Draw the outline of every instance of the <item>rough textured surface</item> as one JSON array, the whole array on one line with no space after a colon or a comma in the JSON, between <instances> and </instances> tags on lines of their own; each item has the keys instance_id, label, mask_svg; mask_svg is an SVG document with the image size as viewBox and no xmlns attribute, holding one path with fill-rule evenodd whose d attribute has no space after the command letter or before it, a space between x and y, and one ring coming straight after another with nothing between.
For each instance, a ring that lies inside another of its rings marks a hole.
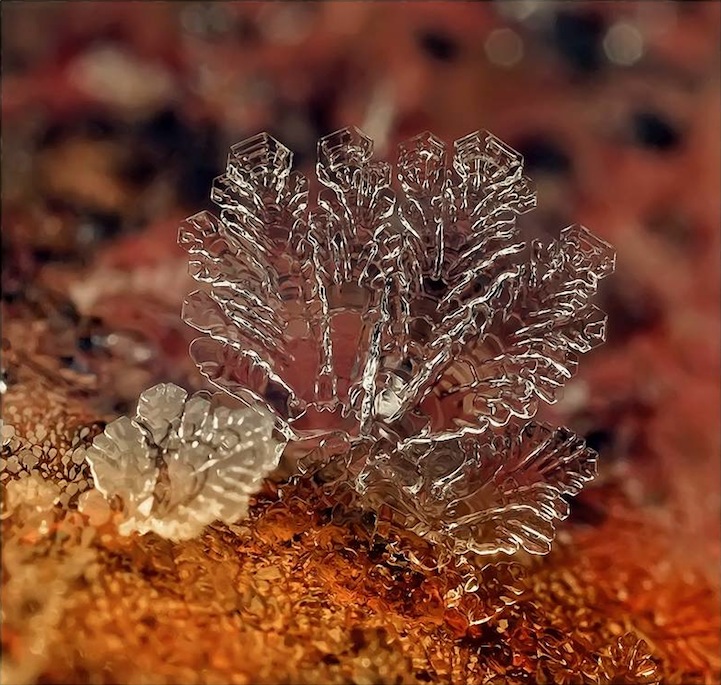
<instances>
[{"instance_id":1,"label":"rough textured surface","mask_svg":"<svg viewBox=\"0 0 721 685\"><path fill-rule=\"evenodd\" d=\"M78 513L50 517L50 533L37 534L38 516L17 508L5 525L7 582L5 590L5 681L73 682L80 678L103 682L368 682L528 682L655 683L711 682L719 666L715 649L719 624L708 611L716 596L701 578L674 576L672 550L657 529L627 519L626 505L603 502L609 513L604 524L591 531L579 527L549 559L520 573L502 566L488 568L478 589L456 604L451 590L461 577L448 571L420 573L399 550L412 548L413 540L397 540L398 532L374 532L367 522L331 519L332 505L311 484L285 489L282 502L272 492L259 497L249 520L235 527L213 526L198 539L178 544L151 535L121 538L110 522L93 529ZM628 564L633 555L619 556L621 546L638 546L639 531L644 538L644 564ZM52 592L36 593L40 573L53 578ZM48 646L42 657L28 658L38 639ZM424 547L416 540L416 553L422 558ZM659 602L658 587L670 590ZM500 596L508 605L495 610Z\"/></svg>"},{"instance_id":2,"label":"rough textured surface","mask_svg":"<svg viewBox=\"0 0 721 685\"><path fill-rule=\"evenodd\" d=\"M71 373L67 387L49 391L47 366L36 365L9 365L12 386L4 396L3 416L13 416L13 434L5 448L3 464L9 465L17 450L38 450L51 466L51 477L14 473L5 487L3 522L3 681L8 682L357 682L560 682L713 683L718 675L718 593L697 552L680 545L674 524L670 526L623 483L629 477L606 470L604 482L581 499L555 550L542 561L488 566L463 593L464 569L449 567L434 572L435 552L416 536L346 510L310 479L258 495L247 521L235 526L212 525L199 539L174 543L151 534L127 537L118 534L123 514L87 496L78 510L54 503L72 487L62 468L63 445L86 446L104 423ZM7 329L10 350L22 342L34 350L28 331L41 330L36 320L25 314L22 326ZM47 441L41 427L55 427Z\"/></svg>"}]
</instances>

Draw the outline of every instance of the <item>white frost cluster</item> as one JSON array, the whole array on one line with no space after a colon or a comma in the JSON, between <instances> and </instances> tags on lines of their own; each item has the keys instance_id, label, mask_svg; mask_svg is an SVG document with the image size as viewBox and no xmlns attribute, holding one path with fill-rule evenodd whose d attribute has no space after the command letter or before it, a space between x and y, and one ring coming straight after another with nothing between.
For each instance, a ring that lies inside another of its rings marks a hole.
<instances>
[{"instance_id":1,"label":"white frost cluster","mask_svg":"<svg viewBox=\"0 0 721 685\"><path fill-rule=\"evenodd\" d=\"M141 394L134 419L122 417L108 424L103 434L97 436L86 452L96 487L108 499L117 497L122 501L124 518L119 527L122 534L154 532L166 538L185 539L198 535L206 525L217 520L228 523L238 520L247 514L249 499L259 488L264 478L277 466L282 447L273 437L273 417L266 411L251 408L235 409L214 405L202 396L189 397L182 388L170 383L156 385Z\"/></svg>"}]
</instances>

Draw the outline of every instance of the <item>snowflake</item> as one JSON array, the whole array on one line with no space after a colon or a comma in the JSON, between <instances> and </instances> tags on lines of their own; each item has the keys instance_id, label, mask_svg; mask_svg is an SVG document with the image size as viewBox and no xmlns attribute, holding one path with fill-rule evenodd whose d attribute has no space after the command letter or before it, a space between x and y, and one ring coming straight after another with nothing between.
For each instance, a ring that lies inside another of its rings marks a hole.
<instances>
[{"instance_id":1,"label":"snowflake","mask_svg":"<svg viewBox=\"0 0 721 685\"><path fill-rule=\"evenodd\" d=\"M86 453L96 487L108 500L117 496L122 502L124 519L118 528L122 534L153 531L164 537L178 539L194 537L208 524L216 520L231 523L246 515L250 496L258 490L263 479L277 466L280 455L277 442L272 438L273 418L266 412L256 409L234 409L214 404L200 394L189 398L185 390L172 384L160 384L147 390L140 396L135 418L122 417L108 424L103 434L96 437Z\"/></svg>"},{"instance_id":2,"label":"snowflake","mask_svg":"<svg viewBox=\"0 0 721 685\"><path fill-rule=\"evenodd\" d=\"M204 335L191 344L191 354L204 377L242 402L267 406L292 451L303 444L299 468L341 467L335 484L353 489L361 506L390 510L405 526L432 540L443 540L460 553L548 552L556 521L568 514L564 495L574 495L595 473L596 455L571 433L531 422L540 401L553 402L576 369L579 356L604 340L606 316L591 303L599 280L614 271L613 249L580 225L563 229L558 241L523 243L515 218L536 205L532 185L523 174L522 157L490 134L475 132L455 142L452 155L442 141L426 133L400 145L394 180L392 164L372 159L372 141L354 129L344 129L319 140L316 182L291 169L292 152L265 133L231 147L226 174L216 179L211 196L220 209L219 218L206 211L189 218L180 229L179 242L190 254L190 273L203 287L185 298L182 318Z\"/></svg>"}]
</instances>

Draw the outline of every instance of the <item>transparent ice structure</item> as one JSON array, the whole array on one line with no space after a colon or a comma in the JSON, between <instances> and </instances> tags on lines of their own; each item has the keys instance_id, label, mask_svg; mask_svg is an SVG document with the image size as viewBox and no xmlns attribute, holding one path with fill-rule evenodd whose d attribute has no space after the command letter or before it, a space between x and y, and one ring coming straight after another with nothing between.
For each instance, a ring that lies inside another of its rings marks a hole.
<instances>
[{"instance_id":1,"label":"transparent ice structure","mask_svg":"<svg viewBox=\"0 0 721 685\"><path fill-rule=\"evenodd\" d=\"M316 178L310 179L292 169L292 152L266 133L232 146L225 174L215 181L211 196L220 213L201 212L189 218L180 229L179 242L189 253L191 273L200 286L184 300L183 319L202 334L191 344L191 354L202 374L213 384L244 403L267 408L302 470L334 466L337 485L352 489L360 506L387 511L403 525L432 541L444 542L456 551L487 555L520 550L541 554L549 551L555 522L568 514L564 495L575 495L595 474L596 454L568 431L534 423L539 401L552 403L576 370L579 355L604 341L606 316L591 303L599 281L614 270L614 249L581 226L568 226L554 242L522 241L515 218L536 206L532 183L523 174L522 157L488 132L473 132L448 146L427 132L399 145L396 165L373 159L373 142L356 129L343 129L319 140Z\"/></svg>"}]
</instances>

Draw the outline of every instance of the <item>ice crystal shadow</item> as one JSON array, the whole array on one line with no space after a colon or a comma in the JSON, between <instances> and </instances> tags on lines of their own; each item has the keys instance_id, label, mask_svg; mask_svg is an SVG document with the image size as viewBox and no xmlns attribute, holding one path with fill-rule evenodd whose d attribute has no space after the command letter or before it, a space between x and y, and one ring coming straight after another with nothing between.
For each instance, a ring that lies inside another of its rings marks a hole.
<instances>
[{"instance_id":1,"label":"ice crystal shadow","mask_svg":"<svg viewBox=\"0 0 721 685\"><path fill-rule=\"evenodd\" d=\"M372 141L354 129L345 129L320 139L315 182L291 169L292 152L264 133L232 146L225 175L216 179L211 196L220 209L220 217L204 211L188 219L180 229L179 242L189 252L191 274L203 286L185 299L182 318L205 335L192 342L191 354L202 374L217 386L247 404L261 403L274 413L277 428L289 442L307 445L298 469L343 466L338 485L350 485L362 507L390 508L403 524L429 539L449 542L454 549L482 554L513 551L548 552L555 522L568 512L562 495L575 494L595 473L595 454L572 434L531 423L540 399L551 403L576 369L579 356L604 340L605 316L591 302L599 280L614 270L614 250L580 225L564 229L556 242L522 242L515 217L535 206L534 190L523 172L522 158L491 134L475 132L455 142L453 152L428 132L400 145L396 166L372 158Z\"/></svg>"}]
</instances>

